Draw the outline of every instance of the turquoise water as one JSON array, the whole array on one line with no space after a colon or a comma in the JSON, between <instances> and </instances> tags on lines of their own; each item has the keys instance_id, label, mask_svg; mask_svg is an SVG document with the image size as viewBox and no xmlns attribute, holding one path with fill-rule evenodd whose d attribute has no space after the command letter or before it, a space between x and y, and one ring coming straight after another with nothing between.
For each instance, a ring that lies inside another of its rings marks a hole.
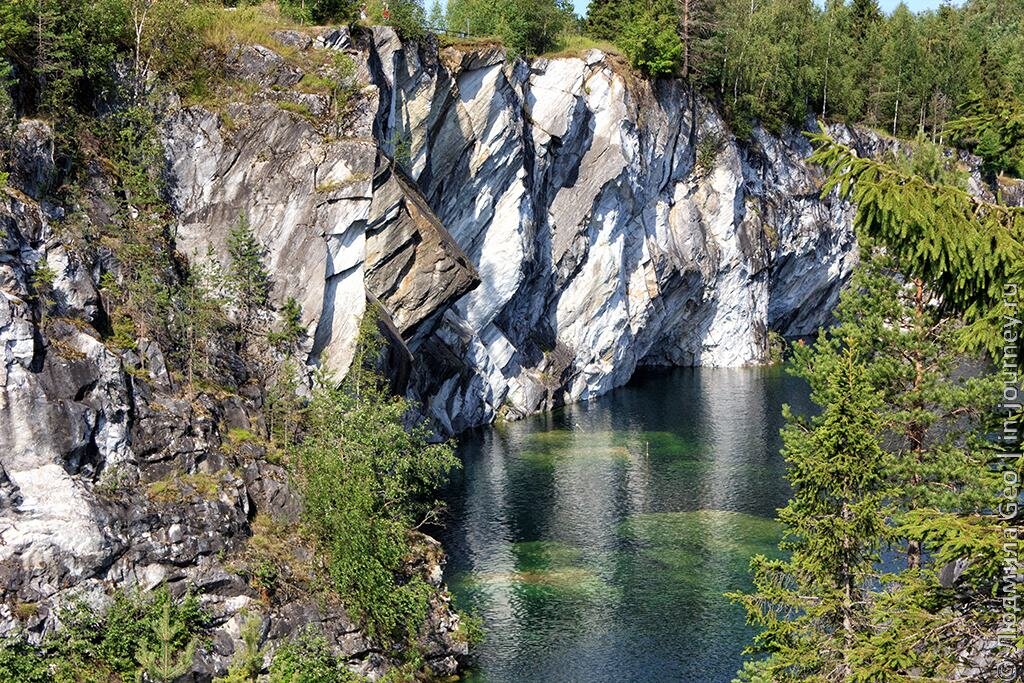
<instances>
[{"instance_id":1,"label":"turquoise water","mask_svg":"<svg viewBox=\"0 0 1024 683\"><path fill-rule=\"evenodd\" d=\"M751 554L774 554L780 531L772 518L787 496L778 437L783 402L807 411L807 387L778 368L752 369L687 369L642 371L630 385L592 402L470 434L460 444L464 466L447 493L451 522L442 537L450 556L446 576L459 607L483 618L486 640L476 647L476 666L466 679L491 683L728 682L741 664L741 651L751 636L740 609L723 598L723 592L748 588L747 567Z\"/></svg>"}]
</instances>

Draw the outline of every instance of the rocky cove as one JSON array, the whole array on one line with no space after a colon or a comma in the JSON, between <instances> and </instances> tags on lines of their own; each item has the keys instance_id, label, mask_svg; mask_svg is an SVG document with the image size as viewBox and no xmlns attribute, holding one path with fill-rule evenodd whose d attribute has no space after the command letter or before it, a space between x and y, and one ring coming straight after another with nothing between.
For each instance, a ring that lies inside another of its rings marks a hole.
<instances>
[{"instance_id":1,"label":"rocky cove","mask_svg":"<svg viewBox=\"0 0 1024 683\"><path fill-rule=\"evenodd\" d=\"M737 141L713 106L674 80L644 81L600 51L526 62L488 44L457 47L402 42L389 28L276 31L266 44L238 45L224 66L239 95L216 102L185 103L169 95L158 118L176 247L187 258L226 258L227 233L243 215L264 247L276 302L296 298L306 330L305 361L344 373L352 361L359 324L368 306L377 310L389 341L388 366L395 389L416 401L442 435L593 398L627 382L640 366L744 366L768 361L770 333L805 336L825 324L856 259L851 206L820 194L821 173L803 162L811 148L800 132L755 130L749 140ZM56 627L56 606L73 593L101 605L114 585L196 592L213 619L215 636L200 653L196 681L223 672L240 645L244 614L263 597L239 572L262 515L295 522L301 505L282 465L267 458L262 446L236 436L261 425L258 407L244 392L183 397L157 343L117 349L100 338L108 320L99 280L110 262L83 260L62 227L72 218L96 225L116 221L102 167L90 168L77 205L63 204L47 194L56 175L53 132L45 121L21 120L14 136L10 185L3 191L0 332L4 351L0 443L0 574L6 597L0 609L0 635L25 630L38 637ZM292 589L265 606L264 636L271 645L307 623L319 624L356 671L378 678L389 668L389 657L339 605L317 602L295 576ZM407 567L437 589L419 639L427 666L439 676L454 673L468 650L441 579L442 551L424 536ZM329 116L330 97L302 89L304 54L339 51L355 61L357 87L340 122ZM33 279L42 262L50 268L57 316L42 317L33 298ZM868 130L836 125L829 132L869 155L891 143ZM284 549L298 565L312 561L298 541ZM175 475L171 493L152 485Z\"/></svg>"}]
</instances>

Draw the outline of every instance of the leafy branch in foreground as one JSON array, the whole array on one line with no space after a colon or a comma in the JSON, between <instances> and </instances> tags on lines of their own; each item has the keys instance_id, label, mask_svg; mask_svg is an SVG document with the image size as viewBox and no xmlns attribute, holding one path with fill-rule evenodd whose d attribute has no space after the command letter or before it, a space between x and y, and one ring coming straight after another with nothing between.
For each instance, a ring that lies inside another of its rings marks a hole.
<instances>
[{"instance_id":1,"label":"leafy branch in foreground","mask_svg":"<svg viewBox=\"0 0 1024 683\"><path fill-rule=\"evenodd\" d=\"M966 347L986 349L997 357L1002 347L1001 308L1006 286L1024 276L1024 209L987 202L958 187L931 183L920 176L872 159L859 157L853 149L837 142L825 132L809 136L816 147L808 162L823 165L828 177L822 188L822 195L837 190L840 197L850 199L856 206L855 227L862 235L878 242L894 257L906 275L924 280L948 309L961 312L969 325L963 338Z\"/></svg>"}]
</instances>

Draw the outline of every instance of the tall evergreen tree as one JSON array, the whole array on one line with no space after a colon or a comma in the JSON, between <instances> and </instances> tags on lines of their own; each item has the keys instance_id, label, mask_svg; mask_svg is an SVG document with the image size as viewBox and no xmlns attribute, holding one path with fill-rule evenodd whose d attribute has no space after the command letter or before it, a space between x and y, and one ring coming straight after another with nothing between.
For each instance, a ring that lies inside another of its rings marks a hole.
<instances>
[{"instance_id":1,"label":"tall evergreen tree","mask_svg":"<svg viewBox=\"0 0 1024 683\"><path fill-rule=\"evenodd\" d=\"M813 401L823 409L821 414L807 420L786 410L787 427L783 430L783 455L789 465L787 477L794 491L788 505L778 513L785 530L781 549L791 552L788 559L773 560L759 555L751 563L755 590L750 594L731 594L746 609L749 621L761 628L752 650L769 656L745 666L743 677L760 681L852 681L857 671L849 656L863 634L868 619L865 595L877 575L875 566L888 535L889 503L895 493L886 475L889 460L878 439L882 425L878 410L881 405L855 343L822 337L813 347L796 346L794 371L810 383Z\"/></svg>"}]
</instances>

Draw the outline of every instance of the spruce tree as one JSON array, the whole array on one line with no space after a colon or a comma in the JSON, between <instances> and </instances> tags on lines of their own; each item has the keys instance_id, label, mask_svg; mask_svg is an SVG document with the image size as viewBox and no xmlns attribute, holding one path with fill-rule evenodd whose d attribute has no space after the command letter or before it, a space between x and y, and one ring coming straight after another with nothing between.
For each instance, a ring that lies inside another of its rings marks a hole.
<instances>
[{"instance_id":1,"label":"spruce tree","mask_svg":"<svg viewBox=\"0 0 1024 683\"><path fill-rule=\"evenodd\" d=\"M862 158L825 136L817 136L819 148L811 160L823 162L830 175L824 192L837 188L857 204L856 226L862 245L878 244L883 250L870 256L840 306L836 331L861 347L869 381L878 398L878 429L888 452L884 471L892 548L906 554L906 565L877 577L863 601L861 629L844 653L847 669L861 680L996 680L1001 660L994 653L1001 636L1001 619L1009 604L1024 597L1016 580L1002 580L1006 521L998 518L1000 481L1017 481L1022 464L992 437L997 382L961 368L960 349L987 348L999 363L1002 353L1017 357L1014 339L1002 340L1003 288L1020 276L1023 212L974 198L934 164L901 164Z\"/></svg>"},{"instance_id":2,"label":"spruce tree","mask_svg":"<svg viewBox=\"0 0 1024 683\"><path fill-rule=\"evenodd\" d=\"M261 312L268 307L271 284L269 275L263 263L264 250L252 231L247 217L243 214L230 232L227 239L229 262L226 283L235 305L240 343L244 343L245 334L253 331L253 327Z\"/></svg>"},{"instance_id":3,"label":"spruce tree","mask_svg":"<svg viewBox=\"0 0 1024 683\"><path fill-rule=\"evenodd\" d=\"M852 681L856 672L850 656L867 625L866 595L876 576L875 564L890 532L887 521L895 491L886 477L889 460L878 439L881 431L880 403L855 341L830 339L823 335L813 347L798 345L795 349L794 372L810 382L813 400L823 411L810 419L796 416L787 407L783 454L789 466L787 476L794 494L778 515L786 530L780 547L791 554L787 560L756 556L751 563L755 590L749 594L731 594L747 611L748 620L762 629L749 652L767 653L767 657L747 665L742 676L749 680L822 681Z\"/></svg>"}]
</instances>

